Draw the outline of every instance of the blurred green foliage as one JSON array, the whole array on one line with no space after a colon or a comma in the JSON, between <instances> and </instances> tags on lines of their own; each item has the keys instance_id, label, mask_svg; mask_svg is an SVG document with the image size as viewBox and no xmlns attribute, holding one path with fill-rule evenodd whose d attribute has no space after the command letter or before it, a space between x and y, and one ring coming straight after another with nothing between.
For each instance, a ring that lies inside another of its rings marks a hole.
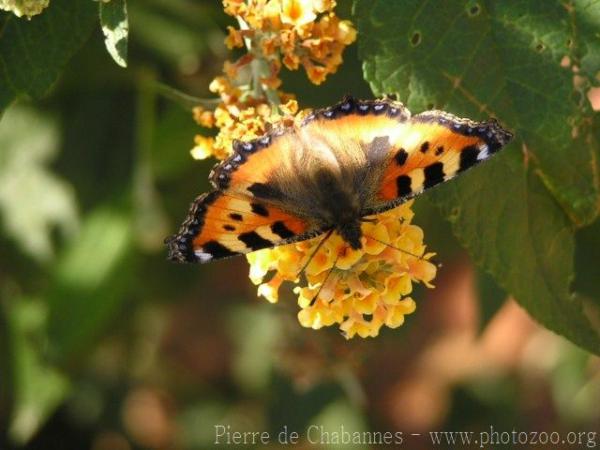
<instances>
[{"instance_id":1,"label":"blurred green foliage","mask_svg":"<svg viewBox=\"0 0 600 450\"><path fill-rule=\"evenodd\" d=\"M211 448L217 423L239 431L267 430L274 436L285 426L302 434L314 423L326 429L413 431L503 429L594 430L599 429L600 363L598 358L535 326L506 296L513 295L536 319L590 351L598 351L598 256L600 252L596 167L589 162L597 152L597 116L582 93L598 83L594 76L600 65L596 1L575 1L570 10L555 2L547 9L526 1L495 2L355 2L353 20L359 28L358 45L346 49L344 66L321 87L311 86L301 72L283 73L284 90L296 93L302 107L324 106L349 93L361 98L395 91L415 112L433 106L480 119L491 111L516 132L517 140L502 156L415 202L416 222L425 229L425 240L443 264L434 291L418 294L419 309L400 330L386 330L377 340L345 342L334 330L303 330L296 321L294 299L288 291L277 306L256 300L244 260L231 260L200 267L167 264L161 240L175 228L193 197L206 189L211 162L193 161L188 154L197 128L187 104L165 96L164 84L192 96L209 97L207 87L228 55L223 43L225 27L233 22L223 14L220 2L184 0L128 0L127 57L114 42L116 56L128 61L127 70L118 67L106 50L96 2L52 0L47 11L29 21L0 12L0 108L4 111L0 128L0 448L90 448L94 450L152 448ZM559 64L566 53L578 64L585 83L573 88L573 73ZM351 16L351 2L339 1L339 17ZM429 448L427 441L411 441L411 448ZM454 88L456 77L472 97ZM481 268L474 270L462 246ZM125 2L113 0L107 7L124 7ZM521 154L524 147L530 156L525 166Z\"/></svg>"},{"instance_id":2,"label":"blurred green foliage","mask_svg":"<svg viewBox=\"0 0 600 450\"><path fill-rule=\"evenodd\" d=\"M0 157L0 197L3 225L6 233L14 238L28 255L41 262L48 261L53 257L52 234L53 229L57 229L66 237L75 233L78 227L78 217L76 201L72 186L53 173L49 167L58 152L59 139L56 121L51 117L27 107L15 107L3 119L0 126L0 146L2 150Z\"/></svg>"}]
</instances>

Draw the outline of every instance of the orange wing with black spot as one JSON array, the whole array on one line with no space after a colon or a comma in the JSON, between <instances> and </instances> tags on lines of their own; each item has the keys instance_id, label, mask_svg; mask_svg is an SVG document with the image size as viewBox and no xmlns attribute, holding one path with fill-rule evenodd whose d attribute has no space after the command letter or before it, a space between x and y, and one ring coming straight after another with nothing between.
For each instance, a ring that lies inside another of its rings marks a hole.
<instances>
[{"instance_id":1,"label":"orange wing with black spot","mask_svg":"<svg viewBox=\"0 0 600 450\"><path fill-rule=\"evenodd\" d=\"M252 185L268 183L273 170L281 166L282 162L298 147L297 137L291 128L275 129L261 137L250 141L233 141L233 155L215 167L208 178L215 188L245 195L252 194Z\"/></svg>"},{"instance_id":2,"label":"orange wing with black spot","mask_svg":"<svg viewBox=\"0 0 600 450\"><path fill-rule=\"evenodd\" d=\"M429 111L412 117L391 139L390 155L384 170L374 204L368 213L375 213L390 209L430 188L453 178L462 172L488 159L496 153L512 139L512 134L502 128L495 119L484 122L476 122L466 119L462 119L441 111Z\"/></svg>"},{"instance_id":3,"label":"orange wing with black spot","mask_svg":"<svg viewBox=\"0 0 600 450\"><path fill-rule=\"evenodd\" d=\"M214 168L209 178L216 190L198 197L191 206L189 213L178 233L166 240L169 250L169 259L182 262L205 262L307 239L320 235L323 231L309 216L296 214L294 205L288 205L282 197L282 193L272 187L271 179L286 157L298 147L297 137L292 128L273 130L260 138L249 141L235 141L233 147L233 154Z\"/></svg>"},{"instance_id":4,"label":"orange wing with black spot","mask_svg":"<svg viewBox=\"0 0 600 450\"><path fill-rule=\"evenodd\" d=\"M177 234L167 239L170 259L182 262L205 262L246 253L265 248L315 237L323 231L313 227L306 221L271 205L249 196L231 194L226 191L212 191L197 198L192 205L186 219Z\"/></svg>"}]
</instances>

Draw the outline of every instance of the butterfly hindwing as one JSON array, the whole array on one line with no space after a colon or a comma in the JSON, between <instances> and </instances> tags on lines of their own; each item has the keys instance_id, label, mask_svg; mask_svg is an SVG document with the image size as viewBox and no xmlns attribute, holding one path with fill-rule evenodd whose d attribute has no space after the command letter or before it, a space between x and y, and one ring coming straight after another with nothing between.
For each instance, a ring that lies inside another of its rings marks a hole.
<instances>
[{"instance_id":1,"label":"butterfly hindwing","mask_svg":"<svg viewBox=\"0 0 600 450\"><path fill-rule=\"evenodd\" d=\"M301 219L272 206L248 196L233 195L222 191L213 191L198 197L192 206L187 217L178 234L168 240L170 259L183 262L205 262L246 253L261 249L305 239L318 235L320 231L311 229L309 224Z\"/></svg>"}]
</instances>

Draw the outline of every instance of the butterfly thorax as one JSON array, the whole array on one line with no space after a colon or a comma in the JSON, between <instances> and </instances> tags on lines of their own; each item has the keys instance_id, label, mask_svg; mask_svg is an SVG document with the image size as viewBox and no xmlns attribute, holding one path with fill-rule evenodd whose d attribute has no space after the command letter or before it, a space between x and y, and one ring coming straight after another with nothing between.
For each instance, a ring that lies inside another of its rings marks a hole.
<instances>
[{"instance_id":1,"label":"butterfly thorax","mask_svg":"<svg viewBox=\"0 0 600 450\"><path fill-rule=\"evenodd\" d=\"M340 235L352 248L357 249L361 248L361 221L360 223L362 205L357 190L337 173L330 171L327 167L314 172L311 178L316 188L311 191L319 193L315 203L315 207L311 214L319 220L325 228L335 229Z\"/></svg>"}]
</instances>

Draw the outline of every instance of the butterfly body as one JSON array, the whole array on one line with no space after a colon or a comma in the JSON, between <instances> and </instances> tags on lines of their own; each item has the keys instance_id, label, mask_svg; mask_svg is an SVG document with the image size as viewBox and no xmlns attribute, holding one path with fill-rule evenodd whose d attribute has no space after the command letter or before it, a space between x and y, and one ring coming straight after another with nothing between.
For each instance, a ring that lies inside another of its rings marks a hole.
<instances>
[{"instance_id":1,"label":"butterfly body","mask_svg":"<svg viewBox=\"0 0 600 450\"><path fill-rule=\"evenodd\" d=\"M347 97L338 104L311 114L298 126L276 129L262 137L248 142L235 142L233 155L214 169L210 177L215 190L196 199L179 233L167 240L170 258L177 261L202 262L310 238L334 230L354 249L361 248L361 223L366 217L392 208L490 157L513 137L494 121L478 122L462 119L441 111L430 111L411 117L410 113L401 103L388 100L360 101Z\"/></svg>"}]
</instances>

